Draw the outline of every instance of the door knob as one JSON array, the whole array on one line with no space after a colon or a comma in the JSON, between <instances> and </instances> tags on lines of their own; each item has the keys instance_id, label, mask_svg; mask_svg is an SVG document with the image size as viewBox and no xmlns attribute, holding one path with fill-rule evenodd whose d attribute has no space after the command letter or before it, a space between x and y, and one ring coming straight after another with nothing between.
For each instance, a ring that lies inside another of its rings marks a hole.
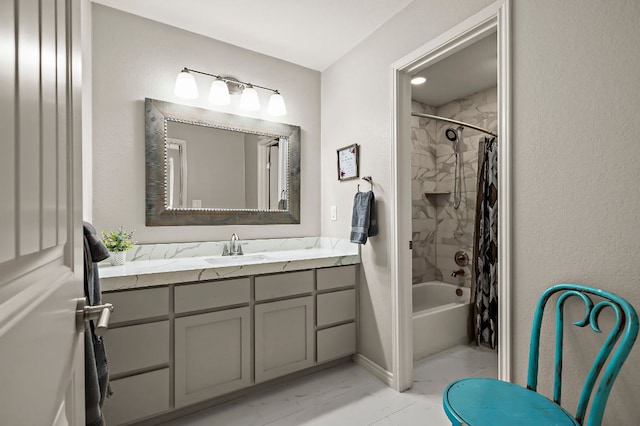
<instances>
[{"instance_id":1,"label":"door knob","mask_svg":"<svg viewBox=\"0 0 640 426\"><path fill-rule=\"evenodd\" d=\"M94 333L99 336L103 335L107 330L111 312L115 309L111 303L107 303L100 305L91 306L87 304L86 298L79 298L78 303L77 315L78 321L78 326L80 330L84 329L86 323L90 321L97 321L94 328Z\"/></svg>"}]
</instances>

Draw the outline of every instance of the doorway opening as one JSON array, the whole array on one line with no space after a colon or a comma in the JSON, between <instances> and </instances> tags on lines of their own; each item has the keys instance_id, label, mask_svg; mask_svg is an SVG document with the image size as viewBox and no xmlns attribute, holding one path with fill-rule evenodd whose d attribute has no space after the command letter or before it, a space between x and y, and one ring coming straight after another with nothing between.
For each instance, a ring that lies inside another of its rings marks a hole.
<instances>
[{"instance_id":1,"label":"doorway opening","mask_svg":"<svg viewBox=\"0 0 640 426\"><path fill-rule=\"evenodd\" d=\"M412 385L414 359L429 355L467 341L468 304L460 304L458 316L436 319L428 318L425 325L414 320L414 306L420 304L421 289L413 293L417 286L437 281L448 287L461 301L469 301L477 258L478 243L474 244L477 193L478 188L478 157L483 157L487 145L495 144L499 156L495 166L499 176L494 182L498 195L497 253L496 318L495 344L498 348L498 377L507 381L510 377L509 285L510 281L509 249L510 243L509 227L510 221L509 188L510 179L509 138L509 43L508 0L495 3L408 55L393 65L394 101L394 124L393 141L395 192L393 212L395 269L392 274L395 300L393 306L394 389L401 391ZM425 77L424 90L412 88L410 80L415 77ZM444 329L435 325L440 321L452 326Z\"/></svg>"}]
</instances>

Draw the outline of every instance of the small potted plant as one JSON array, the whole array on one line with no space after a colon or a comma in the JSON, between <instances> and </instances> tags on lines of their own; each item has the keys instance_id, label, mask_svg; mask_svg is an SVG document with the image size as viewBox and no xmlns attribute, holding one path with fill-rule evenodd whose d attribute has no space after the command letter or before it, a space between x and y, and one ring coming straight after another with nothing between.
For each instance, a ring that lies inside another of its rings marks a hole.
<instances>
[{"instance_id":1,"label":"small potted plant","mask_svg":"<svg viewBox=\"0 0 640 426\"><path fill-rule=\"evenodd\" d=\"M124 265L126 258L126 252L133 247L132 234L133 236L134 231L126 232L121 225L117 231L113 231L108 233L102 231L103 242L110 254L111 265Z\"/></svg>"}]
</instances>

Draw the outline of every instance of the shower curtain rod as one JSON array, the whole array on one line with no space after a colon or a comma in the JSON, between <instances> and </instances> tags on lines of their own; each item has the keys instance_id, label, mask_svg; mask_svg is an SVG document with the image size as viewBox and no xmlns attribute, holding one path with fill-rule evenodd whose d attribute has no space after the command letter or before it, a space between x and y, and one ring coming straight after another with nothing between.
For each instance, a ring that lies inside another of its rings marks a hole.
<instances>
[{"instance_id":1,"label":"shower curtain rod","mask_svg":"<svg viewBox=\"0 0 640 426\"><path fill-rule=\"evenodd\" d=\"M434 119L444 121L455 124L474 129L493 136L497 138L497 134L485 129L474 125L459 121L439 116L422 113L412 112L411 115L418 117Z\"/></svg>"}]
</instances>

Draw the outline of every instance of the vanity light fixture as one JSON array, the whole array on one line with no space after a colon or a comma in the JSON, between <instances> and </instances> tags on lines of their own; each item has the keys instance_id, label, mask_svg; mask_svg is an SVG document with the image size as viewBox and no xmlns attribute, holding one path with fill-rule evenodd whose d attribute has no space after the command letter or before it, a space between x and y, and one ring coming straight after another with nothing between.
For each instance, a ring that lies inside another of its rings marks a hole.
<instances>
[{"instance_id":1,"label":"vanity light fixture","mask_svg":"<svg viewBox=\"0 0 640 426\"><path fill-rule=\"evenodd\" d=\"M260 105L257 92L252 85L249 84L242 92L240 103L240 107L246 110L250 111L254 111L260 109Z\"/></svg>"},{"instance_id":2,"label":"vanity light fixture","mask_svg":"<svg viewBox=\"0 0 640 426\"><path fill-rule=\"evenodd\" d=\"M196 84L195 79L186 68L178 74L176 81L174 90L176 95L183 98L190 99L194 99L198 97L198 90Z\"/></svg>"},{"instance_id":3,"label":"vanity light fixture","mask_svg":"<svg viewBox=\"0 0 640 426\"><path fill-rule=\"evenodd\" d=\"M194 99L198 97L198 91L193 73L205 75L215 78L211 85L209 93L209 100L216 105L229 105L231 100L230 94L234 94L241 93L240 107L251 112L260 109L260 104L256 88L262 89L272 92L268 105L267 111L270 115L281 116L286 114L286 108L284 99L278 90L245 82L240 81L230 77L225 77L191 69L185 67L177 76L174 93L179 97L189 99Z\"/></svg>"},{"instance_id":4,"label":"vanity light fixture","mask_svg":"<svg viewBox=\"0 0 640 426\"><path fill-rule=\"evenodd\" d=\"M424 77L418 76L411 79L411 84L416 85L420 85L426 82L427 79Z\"/></svg>"},{"instance_id":5,"label":"vanity light fixture","mask_svg":"<svg viewBox=\"0 0 640 426\"><path fill-rule=\"evenodd\" d=\"M209 99L213 104L218 105L226 105L230 104L230 93L226 82L222 80L217 79L212 82L209 95Z\"/></svg>"},{"instance_id":6,"label":"vanity light fixture","mask_svg":"<svg viewBox=\"0 0 640 426\"><path fill-rule=\"evenodd\" d=\"M270 115L279 116L286 115L286 108L285 104L284 99L280 93L277 91L271 95L269 100L268 107L268 112Z\"/></svg>"}]
</instances>

